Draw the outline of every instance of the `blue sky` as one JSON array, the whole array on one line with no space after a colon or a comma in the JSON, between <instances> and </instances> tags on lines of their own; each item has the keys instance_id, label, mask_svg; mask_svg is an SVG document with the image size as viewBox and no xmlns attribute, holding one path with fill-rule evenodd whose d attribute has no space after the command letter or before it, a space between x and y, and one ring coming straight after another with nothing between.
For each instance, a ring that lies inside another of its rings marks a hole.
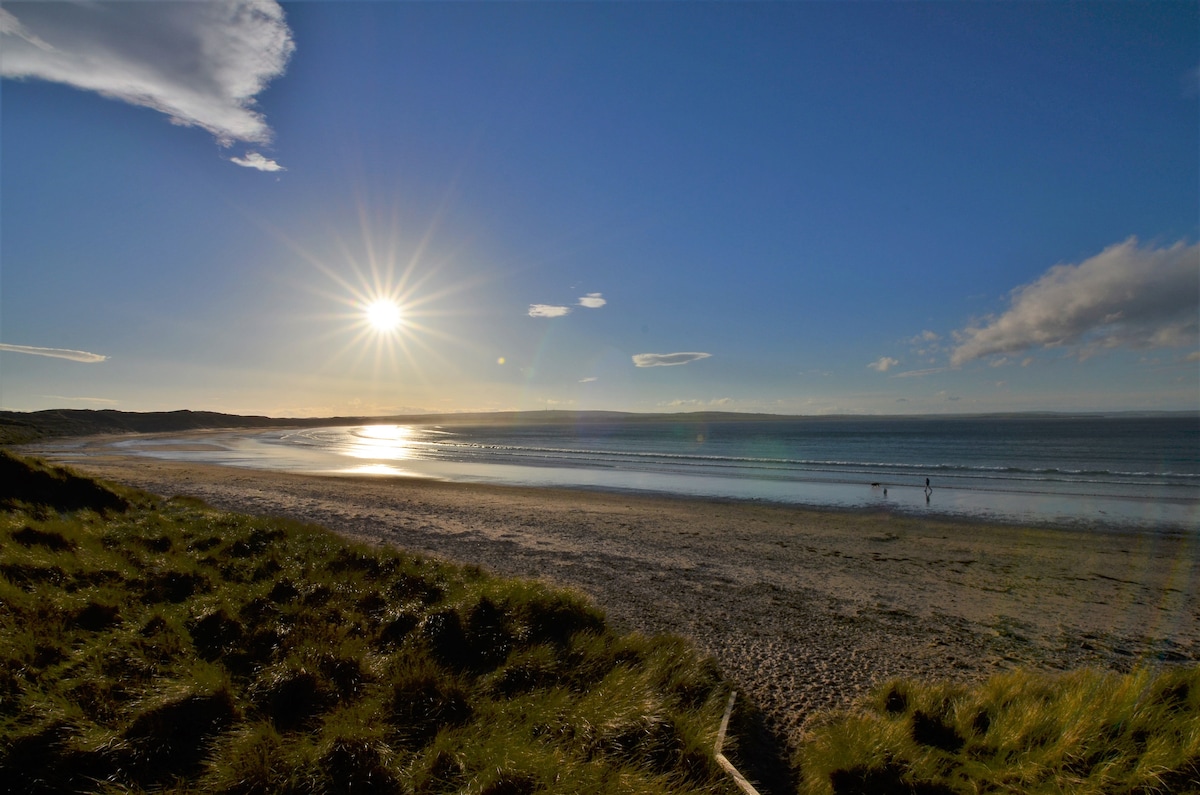
<instances>
[{"instance_id":1,"label":"blue sky","mask_svg":"<svg viewBox=\"0 0 1200 795\"><path fill-rule=\"evenodd\" d=\"M2 3L0 9L0 406L7 408L199 409L284 416L559 408L664 411L715 409L793 414L1200 409L1200 13L1195 3L331 3ZM401 325L381 330L366 323L366 305L384 297L399 304Z\"/></svg>"}]
</instances>

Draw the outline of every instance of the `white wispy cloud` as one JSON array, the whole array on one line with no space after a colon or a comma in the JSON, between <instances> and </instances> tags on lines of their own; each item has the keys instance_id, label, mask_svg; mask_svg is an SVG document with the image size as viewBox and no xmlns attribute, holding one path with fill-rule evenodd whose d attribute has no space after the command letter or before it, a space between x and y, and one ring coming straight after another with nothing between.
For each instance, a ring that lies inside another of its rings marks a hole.
<instances>
[{"instance_id":1,"label":"white wispy cloud","mask_svg":"<svg viewBox=\"0 0 1200 795\"><path fill-rule=\"evenodd\" d=\"M889 357L884 356L868 364L867 367L875 370L878 372L886 372L896 365L900 364L899 360Z\"/></svg>"},{"instance_id":2,"label":"white wispy cloud","mask_svg":"<svg viewBox=\"0 0 1200 795\"><path fill-rule=\"evenodd\" d=\"M928 368L911 370L896 373L891 376L893 378L901 378L920 377L945 372L951 368L943 367Z\"/></svg>"},{"instance_id":3,"label":"white wispy cloud","mask_svg":"<svg viewBox=\"0 0 1200 795\"><path fill-rule=\"evenodd\" d=\"M88 397L79 397L52 395L45 395L41 397L50 399L71 402L79 402L106 405L117 405L119 401L111 399Z\"/></svg>"},{"instance_id":4,"label":"white wispy cloud","mask_svg":"<svg viewBox=\"0 0 1200 795\"><path fill-rule=\"evenodd\" d=\"M1103 349L1176 347L1195 344L1200 336L1200 244L1185 245L1182 241L1168 248L1139 247L1134 237L1080 263L1055 265L1036 281L1012 290L1009 309L954 334L957 345L950 356L955 367L992 354L1007 354L1036 348L1069 347L1083 359Z\"/></svg>"},{"instance_id":5,"label":"white wispy cloud","mask_svg":"<svg viewBox=\"0 0 1200 795\"><path fill-rule=\"evenodd\" d=\"M274 172L287 170L275 160L269 159L257 152L247 152L245 157L234 157L230 158L230 162L240 166L255 169L266 172Z\"/></svg>"},{"instance_id":6,"label":"white wispy cloud","mask_svg":"<svg viewBox=\"0 0 1200 795\"><path fill-rule=\"evenodd\" d=\"M0 343L0 351L26 354L65 359L85 363L94 363L106 361L109 356L76 350L27 346Z\"/></svg>"},{"instance_id":7,"label":"white wispy cloud","mask_svg":"<svg viewBox=\"0 0 1200 795\"><path fill-rule=\"evenodd\" d=\"M677 352L665 354L647 353L633 355L632 359L636 367L674 366L687 364L698 360L710 357L711 353L699 352Z\"/></svg>"},{"instance_id":8,"label":"white wispy cloud","mask_svg":"<svg viewBox=\"0 0 1200 795\"><path fill-rule=\"evenodd\" d=\"M570 307L562 306L539 304L531 304L528 311L529 317L542 318L552 318L564 316L570 313Z\"/></svg>"},{"instance_id":9,"label":"white wispy cloud","mask_svg":"<svg viewBox=\"0 0 1200 795\"><path fill-rule=\"evenodd\" d=\"M225 147L236 141L266 143L273 136L264 116L255 108L257 94L284 71L295 46L281 7L275 0L208 0L204 2L162 3L136 2L26 3L0 11L0 77L39 79L60 83L163 113L176 125L205 128ZM260 168L253 152L238 164Z\"/></svg>"},{"instance_id":10,"label":"white wispy cloud","mask_svg":"<svg viewBox=\"0 0 1200 795\"><path fill-rule=\"evenodd\" d=\"M579 383L589 383L598 381L598 377L586 377L579 380Z\"/></svg>"},{"instance_id":11,"label":"white wispy cloud","mask_svg":"<svg viewBox=\"0 0 1200 795\"><path fill-rule=\"evenodd\" d=\"M590 293L578 300L579 305L589 308L599 308L605 306L607 302L602 296L602 293Z\"/></svg>"}]
</instances>

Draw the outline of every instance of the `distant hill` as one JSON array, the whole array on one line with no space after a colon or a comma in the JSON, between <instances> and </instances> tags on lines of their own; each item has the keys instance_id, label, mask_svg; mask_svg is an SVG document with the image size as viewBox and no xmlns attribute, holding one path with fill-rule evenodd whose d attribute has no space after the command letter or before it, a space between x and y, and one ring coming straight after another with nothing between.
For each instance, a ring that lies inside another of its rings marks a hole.
<instances>
[{"instance_id":1,"label":"distant hill","mask_svg":"<svg viewBox=\"0 0 1200 795\"><path fill-rule=\"evenodd\" d=\"M380 417L279 418L226 414L215 412L182 410L166 412L129 412L110 410L56 409L33 412L0 411L0 444L21 444L45 439L102 434L179 432L193 430L331 426L387 422L438 424L526 424L630 422L656 421L749 421L779 419L773 415L764 415L710 412L687 414L638 414L598 411L541 411L411 415Z\"/></svg>"},{"instance_id":2,"label":"distant hill","mask_svg":"<svg viewBox=\"0 0 1200 795\"><path fill-rule=\"evenodd\" d=\"M143 433L194 430L210 428L246 428L276 426L282 422L265 417L247 417L209 412L180 411L139 413L110 410L82 410L63 409L32 412L0 412L0 444L18 444L47 438L116 433Z\"/></svg>"},{"instance_id":3,"label":"distant hill","mask_svg":"<svg viewBox=\"0 0 1200 795\"><path fill-rule=\"evenodd\" d=\"M390 423L398 424L499 426L565 424L579 425L636 424L653 422L702 423L756 423L800 420L827 423L892 420L897 419L938 421L982 419L1013 420L1118 417L1179 417L1200 420L1197 412L1130 412L1074 413L1042 412L944 415L843 415L797 416L710 411L670 413L636 413L609 411L526 411L305 418L281 418L227 414L207 411L133 412L109 410L54 409L34 412L0 411L0 445L22 444L45 439L104 434L141 433L164 433L211 429L293 428Z\"/></svg>"}]
</instances>

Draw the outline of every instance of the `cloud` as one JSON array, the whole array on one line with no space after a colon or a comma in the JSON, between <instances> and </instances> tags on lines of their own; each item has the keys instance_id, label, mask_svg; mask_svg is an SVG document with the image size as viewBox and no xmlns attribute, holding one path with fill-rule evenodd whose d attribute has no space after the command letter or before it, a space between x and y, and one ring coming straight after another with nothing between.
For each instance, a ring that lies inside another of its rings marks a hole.
<instances>
[{"instance_id":1,"label":"cloud","mask_svg":"<svg viewBox=\"0 0 1200 795\"><path fill-rule=\"evenodd\" d=\"M632 359L635 365L640 368L645 367L670 366L684 365L698 360L710 357L711 353L697 352L678 352L666 354L645 353L634 355Z\"/></svg>"},{"instance_id":2,"label":"cloud","mask_svg":"<svg viewBox=\"0 0 1200 795\"><path fill-rule=\"evenodd\" d=\"M900 361L890 357L884 357L880 358L866 366L879 372L886 372L891 368L899 364Z\"/></svg>"},{"instance_id":3,"label":"cloud","mask_svg":"<svg viewBox=\"0 0 1200 795\"><path fill-rule=\"evenodd\" d=\"M912 370L899 372L892 375L891 378L899 378L922 377L947 371L950 368L944 367L929 368Z\"/></svg>"},{"instance_id":4,"label":"cloud","mask_svg":"<svg viewBox=\"0 0 1200 795\"><path fill-rule=\"evenodd\" d=\"M570 313L570 307L539 304L531 304L527 314L531 317L548 318L560 317Z\"/></svg>"},{"instance_id":5,"label":"cloud","mask_svg":"<svg viewBox=\"0 0 1200 795\"><path fill-rule=\"evenodd\" d=\"M43 397L50 399L72 402L77 402L92 403L106 405L118 405L119 401L111 399L88 397L77 397L53 395L44 395Z\"/></svg>"},{"instance_id":6,"label":"cloud","mask_svg":"<svg viewBox=\"0 0 1200 795\"><path fill-rule=\"evenodd\" d=\"M915 336L910 340L910 344L917 345L925 343L935 342L940 339L940 335L930 330L925 330Z\"/></svg>"},{"instance_id":7,"label":"cloud","mask_svg":"<svg viewBox=\"0 0 1200 795\"><path fill-rule=\"evenodd\" d=\"M586 377L579 380L579 383L589 383L598 381L598 377Z\"/></svg>"},{"instance_id":8,"label":"cloud","mask_svg":"<svg viewBox=\"0 0 1200 795\"><path fill-rule=\"evenodd\" d=\"M951 355L951 365L958 366L989 355L1012 353L1030 349L1069 346L1083 359L1103 349L1176 347L1196 343L1200 330L1200 243L1187 246L1180 242L1169 248L1139 247L1134 237L1076 265L1059 263L1034 282L1012 290L1009 310L954 334L957 345Z\"/></svg>"},{"instance_id":9,"label":"cloud","mask_svg":"<svg viewBox=\"0 0 1200 795\"><path fill-rule=\"evenodd\" d=\"M605 306L607 302L603 297L601 293L590 293L578 300L579 305L589 308L599 308Z\"/></svg>"},{"instance_id":10,"label":"cloud","mask_svg":"<svg viewBox=\"0 0 1200 795\"><path fill-rule=\"evenodd\" d=\"M0 351L19 353L66 359L73 361L85 363L95 363L107 360L108 356L77 350L39 347L7 344L0 343Z\"/></svg>"},{"instance_id":11,"label":"cloud","mask_svg":"<svg viewBox=\"0 0 1200 795\"><path fill-rule=\"evenodd\" d=\"M235 157L230 158L230 162L240 166L255 169L266 172L273 172L286 170L284 167L274 160L265 157L257 152L248 152L244 158Z\"/></svg>"},{"instance_id":12,"label":"cloud","mask_svg":"<svg viewBox=\"0 0 1200 795\"><path fill-rule=\"evenodd\" d=\"M1185 362L1200 362L1200 351L1195 351L1188 354L1185 358Z\"/></svg>"},{"instance_id":13,"label":"cloud","mask_svg":"<svg viewBox=\"0 0 1200 795\"><path fill-rule=\"evenodd\" d=\"M0 76L21 79L31 78L60 83L163 113L176 125L199 127L213 134L224 147L236 141L266 143L273 137L264 117L255 107L255 97L283 72L295 47L281 7L275 0L208 0L204 2L162 3L28 3L0 12Z\"/></svg>"}]
</instances>

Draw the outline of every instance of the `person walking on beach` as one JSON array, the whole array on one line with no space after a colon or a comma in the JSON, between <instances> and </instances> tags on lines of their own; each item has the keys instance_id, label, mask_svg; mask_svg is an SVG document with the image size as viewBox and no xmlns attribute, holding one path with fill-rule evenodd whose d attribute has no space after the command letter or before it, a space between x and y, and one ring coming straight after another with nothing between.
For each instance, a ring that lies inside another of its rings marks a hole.
<instances>
[{"instance_id":1,"label":"person walking on beach","mask_svg":"<svg viewBox=\"0 0 1200 795\"><path fill-rule=\"evenodd\" d=\"M925 494L927 503L929 502L932 491L929 478L926 478L925 483Z\"/></svg>"}]
</instances>

